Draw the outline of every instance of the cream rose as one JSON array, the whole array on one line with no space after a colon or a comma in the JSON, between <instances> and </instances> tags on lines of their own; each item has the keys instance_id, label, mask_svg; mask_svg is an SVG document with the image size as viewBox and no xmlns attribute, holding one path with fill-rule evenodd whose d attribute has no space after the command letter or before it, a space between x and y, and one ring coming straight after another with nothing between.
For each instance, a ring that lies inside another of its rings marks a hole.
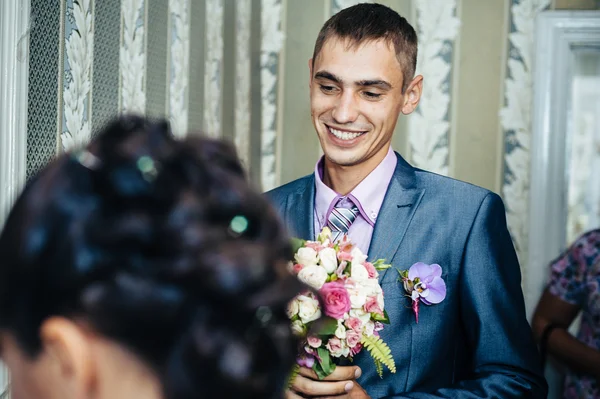
<instances>
[{"instance_id":1,"label":"cream rose","mask_svg":"<svg viewBox=\"0 0 600 399\"><path fill-rule=\"evenodd\" d=\"M342 320L338 320L338 326L335 332L335 336L341 339L345 339L346 337L346 329L344 325L342 324L343 322Z\"/></svg>"},{"instance_id":2,"label":"cream rose","mask_svg":"<svg viewBox=\"0 0 600 399\"><path fill-rule=\"evenodd\" d=\"M317 240L322 243L324 243L328 241L331 241L332 233L329 227L328 228L327 226L323 228L321 232L318 236Z\"/></svg>"},{"instance_id":3,"label":"cream rose","mask_svg":"<svg viewBox=\"0 0 600 399\"><path fill-rule=\"evenodd\" d=\"M350 274L354 280L362 282L363 281L365 281L369 279L369 275L367 270L363 265L359 263L355 263L353 259L351 266Z\"/></svg>"},{"instance_id":4,"label":"cream rose","mask_svg":"<svg viewBox=\"0 0 600 399\"><path fill-rule=\"evenodd\" d=\"M318 256L317 252L313 249L308 247L301 247L295 255L295 259L297 263L301 264L306 267L316 265L318 260Z\"/></svg>"},{"instance_id":5,"label":"cream rose","mask_svg":"<svg viewBox=\"0 0 600 399\"><path fill-rule=\"evenodd\" d=\"M370 321L372 316L368 313L363 310L365 309L353 309L349 312L349 316L354 318L358 318L363 324L364 325Z\"/></svg>"},{"instance_id":6,"label":"cream rose","mask_svg":"<svg viewBox=\"0 0 600 399\"><path fill-rule=\"evenodd\" d=\"M323 267L315 265L304 267L298 274L298 277L301 281L315 289L319 290L323 285L326 281L328 276L324 268Z\"/></svg>"},{"instance_id":7,"label":"cream rose","mask_svg":"<svg viewBox=\"0 0 600 399\"><path fill-rule=\"evenodd\" d=\"M358 247L354 247L351 252L352 259L352 263L355 264L359 264L361 265L366 261L367 257Z\"/></svg>"},{"instance_id":8,"label":"cream rose","mask_svg":"<svg viewBox=\"0 0 600 399\"><path fill-rule=\"evenodd\" d=\"M328 274L332 273L336 270L338 265L336 252L334 248L328 248L330 247L322 249L319 253L320 265L325 269Z\"/></svg>"},{"instance_id":9,"label":"cream rose","mask_svg":"<svg viewBox=\"0 0 600 399\"><path fill-rule=\"evenodd\" d=\"M368 321L365 325L365 327L364 332L366 336L372 336L374 332L375 326L375 325L373 321Z\"/></svg>"},{"instance_id":10,"label":"cream rose","mask_svg":"<svg viewBox=\"0 0 600 399\"><path fill-rule=\"evenodd\" d=\"M321 317L321 311L319 308L319 302L315 299L305 295L301 295L297 297L299 309L298 314L301 321L305 324L310 322L316 320Z\"/></svg>"},{"instance_id":11,"label":"cream rose","mask_svg":"<svg viewBox=\"0 0 600 399\"><path fill-rule=\"evenodd\" d=\"M348 278L346 281L345 287L347 290L350 298L351 308L355 309L359 309L363 307L366 302L367 296L360 284L352 278Z\"/></svg>"},{"instance_id":12,"label":"cream rose","mask_svg":"<svg viewBox=\"0 0 600 399\"><path fill-rule=\"evenodd\" d=\"M298 302L296 298L288 303L287 312L288 317L291 318L297 314L298 314L299 308Z\"/></svg>"},{"instance_id":13,"label":"cream rose","mask_svg":"<svg viewBox=\"0 0 600 399\"><path fill-rule=\"evenodd\" d=\"M303 336L305 333L305 328L302 322L303 321L297 320L293 322L292 321L291 327L293 334L295 334L297 336Z\"/></svg>"},{"instance_id":14,"label":"cream rose","mask_svg":"<svg viewBox=\"0 0 600 399\"><path fill-rule=\"evenodd\" d=\"M330 338L326 346L326 347L330 352L333 357L344 357L348 356L350 352L348 347L345 342L339 339L334 337L335 338Z\"/></svg>"}]
</instances>

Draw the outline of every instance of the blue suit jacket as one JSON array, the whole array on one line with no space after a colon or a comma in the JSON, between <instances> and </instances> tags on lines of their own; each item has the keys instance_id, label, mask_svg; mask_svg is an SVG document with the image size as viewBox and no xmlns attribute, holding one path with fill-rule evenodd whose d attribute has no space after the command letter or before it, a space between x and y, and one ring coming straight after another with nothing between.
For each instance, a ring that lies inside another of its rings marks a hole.
<instances>
[{"instance_id":1,"label":"blue suit jacket","mask_svg":"<svg viewBox=\"0 0 600 399\"><path fill-rule=\"evenodd\" d=\"M430 306L421 305L418 325L410 306L410 301L398 281L398 273L393 268L381 273L380 280L385 296L385 306L392 324L386 325L381 335L392 351L397 367L395 375L384 371L384 378L380 379L368 354L363 352L354 361L364 370L359 382L372 398L428 398L441 397L464 398L546 398L547 386L541 370L536 347L526 319L519 264L506 225L504 206L499 196L482 188L414 168L397 153L398 163L376 222L369 251L369 259L383 258L392 263L394 268L406 269L416 262L435 263L441 265L447 288L447 298L439 304ZM292 235L307 239L314 239L314 211L315 189L314 175L309 175L267 193Z\"/></svg>"}]
</instances>

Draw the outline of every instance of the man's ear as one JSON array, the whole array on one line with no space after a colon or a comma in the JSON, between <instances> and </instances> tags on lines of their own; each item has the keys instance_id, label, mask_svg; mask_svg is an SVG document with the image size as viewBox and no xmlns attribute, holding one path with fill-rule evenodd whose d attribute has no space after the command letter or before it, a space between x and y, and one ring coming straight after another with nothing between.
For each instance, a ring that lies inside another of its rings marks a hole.
<instances>
[{"instance_id":1,"label":"man's ear","mask_svg":"<svg viewBox=\"0 0 600 399\"><path fill-rule=\"evenodd\" d=\"M423 86L423 76L418 74L411 82L408 86L405 92L405 101L402 107L401 112L405 115L412 113L416 108L421 98Z\"/></svg>"},{"instance_id":2,"label":"man's ear","mask_svg":"<svg viewBox=\"0 0 600 399\"><path fill-rule=\"evenodd\" d=\"M70 320L62 317L52 317L44 321L40 329L40 336L44 350L52 362L57 366L58 376L70 397L79 398L88 397L88 393L93 384L95 376L94 372L90 338L81 326Z\"/></svg>"}]
</instances>

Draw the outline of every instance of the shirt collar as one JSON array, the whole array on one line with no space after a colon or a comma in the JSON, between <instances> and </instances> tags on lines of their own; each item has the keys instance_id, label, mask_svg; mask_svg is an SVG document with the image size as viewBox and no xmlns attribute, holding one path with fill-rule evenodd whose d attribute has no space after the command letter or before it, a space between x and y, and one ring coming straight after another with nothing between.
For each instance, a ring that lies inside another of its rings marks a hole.
<instances>
[{"instance_id":1,"label":"shirt collar","mask_svg":"<svg viewBox=\"0 0 600 399\"><path fill-rule=\"evenodd\" d=\"M397 162L397 158L394 152L390 147L386 156L378 166L364 179L356 186L348 196L355 204L358 208L363 218L372 226L374 226L390 182L395 170ZM316 185L315 200L315 211L320 220L323 215L325 221L329 213L342 196L324 184L322 180L323 172L323 157L317 162L314 173Z\"/></svg>"}]
</instances>

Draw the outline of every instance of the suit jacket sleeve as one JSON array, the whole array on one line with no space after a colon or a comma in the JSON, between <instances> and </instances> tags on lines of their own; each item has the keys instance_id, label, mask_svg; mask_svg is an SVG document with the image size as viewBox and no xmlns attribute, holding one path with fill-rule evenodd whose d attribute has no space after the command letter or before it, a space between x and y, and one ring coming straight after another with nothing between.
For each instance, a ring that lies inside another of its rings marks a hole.
<instances>
[{"instance_id":1,"label":"suit jacket sleeve","mask_svg":"<svg viewBox=\"0 0 600 399\"><path fill-rule=\"evenodd\" d=\"M460 281L461 319L468 343L466 350L470 351L472 360L471 373L459 380L452 386L444 387L433 392L409 392L387 398L480 398L484 397L505 398L545 398L547 394L547 385L542 373L536 347L526 317L521 285L520 268L512 242L506 226L505 211L502 201L496 194L489 193L484 199L475 218L465 246Z\"/></svg>"}]
</instances>

